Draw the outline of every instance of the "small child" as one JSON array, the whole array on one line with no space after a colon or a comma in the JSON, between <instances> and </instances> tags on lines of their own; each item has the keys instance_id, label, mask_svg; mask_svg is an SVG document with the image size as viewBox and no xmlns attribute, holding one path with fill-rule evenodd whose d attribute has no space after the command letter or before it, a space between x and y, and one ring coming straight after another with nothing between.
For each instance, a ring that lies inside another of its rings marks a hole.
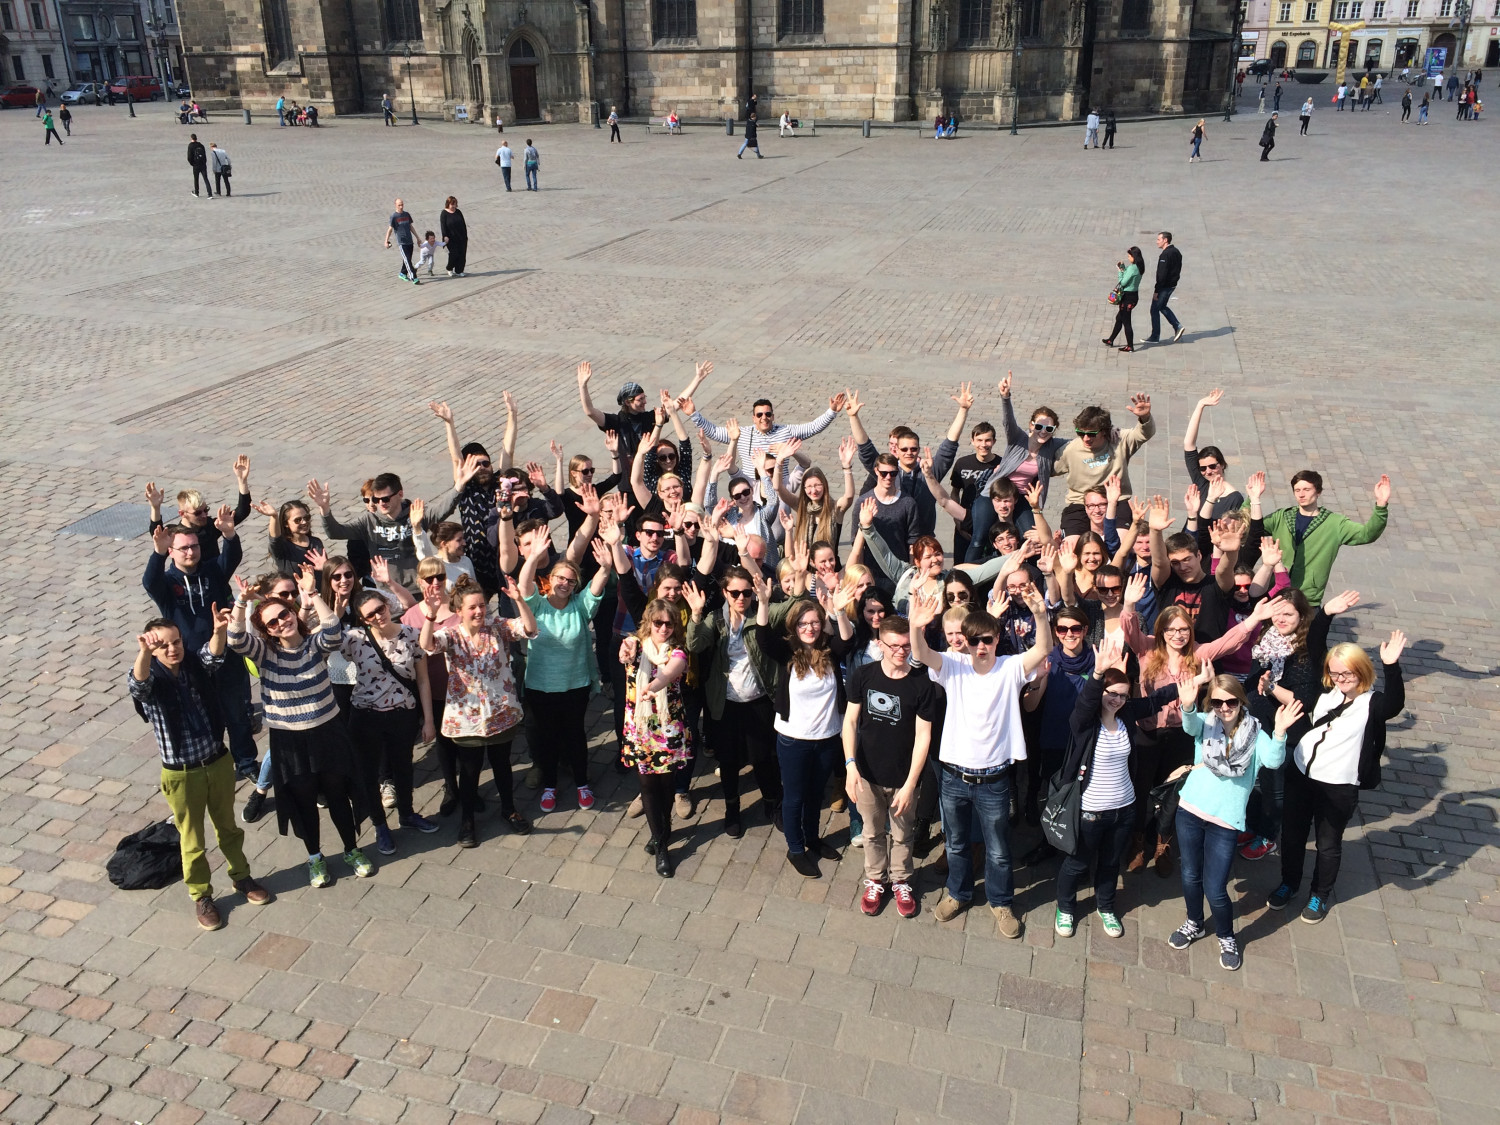
<instances>
[{"instance_id":1,"label":"small child","mask_svg":"<svg viewBox=\"0 0 1500 1125\"><path fill-rule=\"evenodd\" d=\"M424 238L418 247L418 257L414 265L414 272L420 271L425 264L429 277L433 276L434 270L434 257L437 246L435 233L429 230L424 233Z\"/></svg>"}]
</instances>

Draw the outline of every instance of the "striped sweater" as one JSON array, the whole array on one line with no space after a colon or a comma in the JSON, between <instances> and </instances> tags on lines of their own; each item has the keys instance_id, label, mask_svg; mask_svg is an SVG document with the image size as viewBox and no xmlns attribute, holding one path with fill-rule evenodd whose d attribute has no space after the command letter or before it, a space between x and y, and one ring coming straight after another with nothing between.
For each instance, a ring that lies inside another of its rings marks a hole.
<instances>
[{"instance_id":1,"label":"striped sweater","mask_svg":"<svg viewBox=\"0 0 1500 1125\"><path fill-rule=\"evenodd\" d=\"M332 719L338 711L328 671L327 654L339 648L342 638L340 621L331 615L320 622L319 630L306 638L295 650L269 644L243 620L231 623L228 638L230 648L253 661L259 671L266 724L274 730L310 730Z\"/></svg>"}]
</instances>

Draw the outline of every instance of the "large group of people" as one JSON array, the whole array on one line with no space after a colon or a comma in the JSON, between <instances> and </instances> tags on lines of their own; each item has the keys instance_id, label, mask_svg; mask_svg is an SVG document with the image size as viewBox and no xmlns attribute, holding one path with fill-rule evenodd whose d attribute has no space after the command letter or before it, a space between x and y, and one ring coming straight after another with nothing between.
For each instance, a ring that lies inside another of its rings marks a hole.
<instances>
[{"instance_id":1,"label":"large group of people","mask_svg":"<svg viewBox=\"0 0 1500 1125\"><path fill-rule=\"evenodd\" d=\"M850 844L864 851L859 910L918 914L917 869L942 841L935 918L949 921L971 905L979 878L1002 938L1023 933L1013 870L1059 860L1053 927L1065 939L1080 925L1079 888L1091 878L1099 932L1119 938L1118 880L1180 872L1186 919L1169 940L1179 951L1207 933L1206 900L1224 969L1242 964L1228 884L1233 864L1279 855L1282 875L1269 905L1283 909L1302 894L1308 838L1317 854L1300 917L1320 922L1335 899L1342 836L1363 789L1378 783L1387 722L1403 710L1399 630L1379 647L1380 674L1359 644L1328 644L1331 620L1360 602L1352 589L1325 596L1341 548L1375 541L1385 528L1392 486L1382 477L1363 523L1322 507L1319 472L1297 471L1284 506L1270 506L1265 472L1231 483L1231 459L1197 436L1222 391L1198 401L1181 438L1189 483L1181 505L1135 490L1130 461L1157 433L1149 395L1133 395L1123 431L1105 405L1085 405L1061 434L1059 410L1037 401L1020 423L1009 374L997 387L1002 426L969 420L980 399L966 383L936 448L903 423L876 439L860 393L837 389L815 420L783 423L768 398L753 402L747 422L708 419L694 401L714 365L701 362L680 395L625 383L608 412L595 404L592 367L577 368L579 407L599 433L597 448L518 463L519 414L509 394L498 453L460 435L448 404L428 404L445 437L453 488L430 500L408 498L395 471L366 480L355 512L321 480L276 503L251 499L249 458L236 460L237 502L213 509L196 489L179 492L175 522L163 523L164 491L149 483L153 544L143 583L158 612L141 635L128 686L161 745L163 790L182 834L185 879L205 927L221 925L203 852L203 814L214 820L237 889L265 902L245 863L231 804L236 775L250 785L241 819L254 824L273 803L279 830L302 841L313 887L332 881L319 825L326 810L348 871L376 874L359 840L367 820L377 853L389 856L457 815L456 845L474 848L496 830L527 835L535 818L597 808L586 719L592 695L607 691L614 715L608 753L657 874L674 875L674 830L708 801L722 806L697 827L739 838L755 820L783 836L789 869L812 880ZM1058 825L1073 827L1013 859L1012 825ZM414 793L413 755L426 746L438 768L442 792ZM819 466L811 446L842 419L836 465ZM251 679L257 679L267 745L257 753ZM955 521L951 557L936 536L940 510ZM531 763L523 786L512 772L520 741Z\"/></svg>"}]
</instances>

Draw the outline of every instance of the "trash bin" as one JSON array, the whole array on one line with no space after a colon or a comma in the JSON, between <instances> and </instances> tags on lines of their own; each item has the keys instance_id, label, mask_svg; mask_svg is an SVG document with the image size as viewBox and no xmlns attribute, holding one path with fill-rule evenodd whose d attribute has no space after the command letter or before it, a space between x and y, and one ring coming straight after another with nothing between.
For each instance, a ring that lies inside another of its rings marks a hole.
<instances>
[{"instance_id":1,"label":"trash bin","mask_svg":"<svg viewBox=\"0 0 1500 1125\"><path fill-rule=\"evenodd\" d=\"M733 118L725 118L725 127L726 135L733 136L735 132L735 123Z\"/></svg>"},{"instance_id":2,"label":"trash bin","mask_svg":"<svg viewBox=\"0 0 1500 1125\"><path fill-rule=\"evenodd\" d=\"M862 126L862 134L864 138L869 138L871 135L871 122L868 120L864 120Z\"/></svg>"},{"instance_id":3,"label":"trash bin","mask_svg":"<svg viewBox=\"0 0 1500 1125\"><path fill-rule=\"evenodd\" d=\"M247 107L242 110L244 124L248 125L252 123L251 112Z\"/></svg>"}]
</instances>

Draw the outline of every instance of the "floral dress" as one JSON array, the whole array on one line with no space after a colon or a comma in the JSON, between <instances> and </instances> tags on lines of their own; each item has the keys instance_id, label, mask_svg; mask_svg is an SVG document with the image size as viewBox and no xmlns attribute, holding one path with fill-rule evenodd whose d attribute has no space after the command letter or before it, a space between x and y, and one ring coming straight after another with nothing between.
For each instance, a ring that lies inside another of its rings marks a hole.
<instances>
[{"instance_id":1,"label":"floral dress","mask_svg":"<svg viewBox=\"0 0 1500 1125\"><path fill-rule=\"evenodd\" d=\"M511 667L509 643L523 638L518 623L512 619L490 619L472 638L456 622L434 633L433 640L438 651L446 653L448 668L447 692L441 733L448 738L495 738L519 724L522 718L522 711Z\"/></svg>"},{"instance_id":2,"label":"floral dress","mask_svg":"<svg viewBox=\"0 0 1500 1125\"><path fill-rule=\"evenodd\" d=\"M641 774L664 774L687 760L691 753L690 738L682 696L683 676L672 682L665 693L667 703L665 715L653 708L642 710L641 719L637 722L637 677L640 661L648 658L638 651L637 657L625 669L626 699L624 719L624 743L622 759L626 765L635 765ZM686 653L681 649L672 649L671 659L686 659Z\"/></svg>"}]
</instances>

